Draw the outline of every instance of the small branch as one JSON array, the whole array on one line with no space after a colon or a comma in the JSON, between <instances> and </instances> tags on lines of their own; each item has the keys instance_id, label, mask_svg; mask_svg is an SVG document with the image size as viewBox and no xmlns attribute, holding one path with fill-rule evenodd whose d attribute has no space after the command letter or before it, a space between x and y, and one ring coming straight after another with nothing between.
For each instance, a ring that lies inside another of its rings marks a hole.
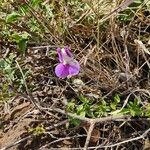
<instances>
[{"instance_id":1,"label":"small branch","mask_svg":"<svg viewBox=\"0 0 150 150\"><path fill-rule=\"evenodd\" d=\"M95 122L91 121L90 124L90 125L87 136L86 141L84 147L84 149L82 150L87 150L88 148L89 143L90 141L91 135L95 125Z\"/></svg>"},{"instance_id":2,"label":"small branch","mask_svg":"<svg viewBox=\"0 0 150 150\"><path fill-rule=\"evenodd\" d=\"M21 142L24 142L25 140L27 140L33 137L33 135L29 135L29 136L25 137L23 139L18 140L18 141L14 142L0 149L0 150L6 150L21 143ZM68 122L68 120L65 120L57 124L54 124L54 125L49 127L47 130L52 130L53 129L63 125L63 124L66 124ZM57 141L54 141L49 144L56 143ZM70 137L69 138L67 137L67 139L69 139L72 138L72 137ZM63 138L60 139L63 140ZM73 138L75 138L73 137Z\"/></svg>"},{"instance_id":3,"label":"small branch","mask_svg":"<svg viewBox=\"0 0 150 150\"><path fill-rule=\"evenodd\" d=\"M30 49L35 49L35 50L39 49L52 48L57 48L59 46L53 45L48 45L46 46L40 46L30 47Z\"/></svg>"},{"instance_id":4,"label":"small branch","mask_svg":"<svg viewBox=\"0 0 150 150\"><path fill-rule=\"evenodd\" d=\"M42 150L51 145L59 142L65 140L69 140L75 138L83 137L87 135L77 135L79 136L74 136L70 137L60 138L49 143L41 147L39 150ZM73 148L69 149L72 150L72 149ZM51 148L54 149L56 148ZM62 147L61 150L63 149ZM65 147L64 150L66 149ZM56 149L58 150L58 148ZM78 149L78 148L77 147L77 149Z\"/></svg>"},{"instance_id":5,"label":"small branch","mask_svg":"<svg viewBox=\"0 0 150 150\"><path fill-rule=\"evenodd\" d=\"M94 149L97 148L95 149L104 148L110 148L111 146L111 148L116 146L130 142L135 141L140 139L144 139L150 131L150 128L147 130L141 135L137 137L130 139L120 142L110 145L108 145L104 146L100 145L96 147L88 147L88 149Z\"/></svg>"},{"instance_id":6,"label":"small branch","mask_svg":"<svg viewBox=\"0 0 150 150\"><path fill-rule=\"evenodd\" d=\"M0 149L1 150L6 150L12 147L17 145L22 142L31 138L33 136L29 135L31 136L28 136L13 143Z\"/></svg>"},{"instance_id":7,"label":"small branch","mask_svg":"<svg viewBox=\"0 0 150 150\"><path fill-rule=\"evenodd\" d=\"M101 23L105 21L113 16L117 14L121 11L125 10L128 6L134 2L134 0L127 0L122 3L115 9L106 16L100 20L100 24Z\"/></svg>"},{"instance_id":8,"label":"small branch","mask_svg":"<svg viewBox=\"0 0 150 150\"><path fill-rule=\"evenodd\" d=\"M114 121L122 119L127 120L132 116L126 115L120 115L116 116L118 115L115 116L111 115L113 116L109 116L100 118L90 119L92 118L82 117L80 116L75 114L69 113L65 111L58 108L53 108L49 109L49 108L40 107L40 109L44 111L45 110L51 111L63 114L63 115L67 115L67 116L75 118L85 122L91 123L89 124L94 123L95 124L96 123L110 121L114 120Z\"/></svg>"},{"instance_id":9,"label":"small branch","mask_svg":"<svg viewBox=\"0 0 150 150\"><path fill-rule=\"evenodd\" d=\"M90 123L90 125L87 136L86 141L84 147L84 149L82 150L87 150L88 148L88 147L90 140L92 132L96 123L108 121L119 119L124 119L122 118L127 119L131 117L127 115L115 116L111 116L99 118L92 119L84 117L79 116L71 113L66 112L60 109L56 108L54 109L53 107L52 111L55 111L68 116L78 119L82 121L84 121Z\"/></svg>"},{"instance_id":10,"label":"small branch","mask_svg":"<svg viewBox=\"0 0 150 150\"><path fill-rule=\"evenodd\" d=\"M41 113L43 111L39 108L41 108L33 97L28 88L24 74L18 62L17 61L17 60L14 61L16 62L18 69L19 69L22 76L25 88L28 95L31 101L34 105L34 106L40 110Z\"/></svg>"}]
</instances>

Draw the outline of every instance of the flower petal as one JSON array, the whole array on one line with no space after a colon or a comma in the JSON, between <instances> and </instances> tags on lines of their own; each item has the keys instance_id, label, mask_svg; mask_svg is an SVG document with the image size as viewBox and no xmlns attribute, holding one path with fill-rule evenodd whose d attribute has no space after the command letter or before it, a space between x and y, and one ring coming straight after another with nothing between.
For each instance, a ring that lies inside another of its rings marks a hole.
<instances>
[{"instance_id":1,"label":"flower petal","mask_svg":"<svg viewBox=\"0 0 150 150\"><path fill-rule=\"evenodd\" d=\"M57 48L58 58L59 56L59 62L60 62L55 68L55 73L57 77L62 78L70 77L78 74L80 70L80 65L78 61L74 59L73 54L71 53L69 48L67 47L63 47L65 48Z\"/></svg>"},{"instance_id":2,"label":"flower petal","mask_svg":"<svg viewBox=\"0 0 150 150\"><path fill-rule=\"evenodd\" d=\"M63 48L57 48L58 58L59 56L59 62L63 63L64 64L68 64L72 61L73 61L74 58L72 53L71 53L69 48L67 47Z\"/></svg>"},{"instance_id":3,"label":"flower petal","mask_svg":"<svg viewBox=\"0 0 150 150\"><path fill-rule=\"evenodd\" d=\"M69 65L69 76L73 76L79 74L80 68L79 62L75 60L74 61L74 62L70 64Z\"/></svg>"},{"instance_id":4,"label":"flower petal","mask_svg":"<svg viewBox=\"0 0 150 150\"><path fill-rule=\"evenodd\" d=\"M65 48L65 52L68 57L72 57L73 59L73 55L70 51L69 47L65 47L64 50Z\"/></svg>"},{"instance_id":5,"label":"flower petal","mask_svg":"<svg viewBox=\"0 0 150 150\"><path fill-rule=\"evenodd\" d=\"M63 62L63 58L61 50L61 48L57 48L58 58L59 56L59 62Z\"/></svg>"},{"instance_id":6,"label":"flower petal","mask_svg":"<svg viewBox=\"0 0 150 150\"><path fill-rule=\"evenodd\" d=\"M65 65L61 63L59 64L55 67L55 73L57 77L62 78L66 78L69 74L69 66L67 65Z\"/></svg>"}]
</instances>

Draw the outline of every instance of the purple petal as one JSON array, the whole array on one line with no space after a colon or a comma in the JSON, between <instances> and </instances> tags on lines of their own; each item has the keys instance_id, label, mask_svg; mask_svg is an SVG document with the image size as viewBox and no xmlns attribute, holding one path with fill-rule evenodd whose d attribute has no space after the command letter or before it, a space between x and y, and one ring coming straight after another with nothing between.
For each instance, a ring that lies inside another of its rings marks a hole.
<instances>
[{"instance_id":1,"label":"purple petal","mask_svg":"<svg viewBox=\"0 0 150 150\"><path fill-rule=\"evenodd\" d=\"M61 63L59 64L55 67L55 73L57 77L62 78L66 78L69 74L69 65L65 65Z\"/></svg>"},{"instance_id":2,"label":"purple petal","mask_svg":"<svg viewBox=\"0 0 150 150\"><path fill-rule=\"evenodd\" d=\"M69 65L69 76L73 76L79 74L80 68L79 62L75 60L74 61L73 63Z\"/></svg>"},{"instance_id":3,"label":"purple petal","mask_svg":"<svg viewBox=\"0 0 150 150\"><path fill-rule=\"evenodd\" d=\"M57 48L57 52L59 57L59 62L66 64L68 64L72 61L73 61L74 58L72 53L71 53L69 48L67 47L63 48Z\"/></svg>"},{"instance_id":4,"label":"purple petal","mask_svg":"<svg viewBox=\"0 0 150 150\"><path fill-rule=\"evenodd\" d=\"M73 54L71 53L69 48L67 47L64 48L66 53L68 56L68 57L72 57L73 59Z\"/></svg>"},{"instance_id":5,"label":"purple petal","mask_svg":"<svg viewBox=\"0 0 150 150\"><path fill-rule=\"evenodd\" d=\"M55 67L55 73L57 77L62 78L70 77L78 74L80 70L80 66L79 62L75 60L72 53L71 53L69 48L67 47L63 48L57 48L57 51L60 63Z\"/></svg>"},{"instance_id":6,"label":"purple petal","mask_svg":"<svg viewBox=\"0 0 150 150\"><path fill-rule=\"evenodd\" d=\"M63 58L61 50L61 48L57 48L57 51L60 63L61 62L63 62Z\"/></svg>"}]
</instances>

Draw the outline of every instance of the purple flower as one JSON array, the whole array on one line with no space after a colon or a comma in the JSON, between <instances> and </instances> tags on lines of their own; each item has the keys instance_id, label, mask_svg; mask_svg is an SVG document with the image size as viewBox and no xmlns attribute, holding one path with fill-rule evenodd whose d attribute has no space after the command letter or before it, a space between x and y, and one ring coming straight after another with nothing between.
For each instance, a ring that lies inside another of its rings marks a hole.
<instances>
[{"instance_id":1,"label":"purple flower","mask_svg":"<svg viewBox=\"0 0 150 150\"><path fill-rule=\"evenodd\" d=\"M73 54L71 53L69 48L65 47L66 48L57 48L58 58L59 56L59 62L60 62L55 68L55 72L56 76L60 78L64 78L68 77L68 78L78 74L80 70L80 66L78 61L74 59Z\"/></svg>"}]
</instances>

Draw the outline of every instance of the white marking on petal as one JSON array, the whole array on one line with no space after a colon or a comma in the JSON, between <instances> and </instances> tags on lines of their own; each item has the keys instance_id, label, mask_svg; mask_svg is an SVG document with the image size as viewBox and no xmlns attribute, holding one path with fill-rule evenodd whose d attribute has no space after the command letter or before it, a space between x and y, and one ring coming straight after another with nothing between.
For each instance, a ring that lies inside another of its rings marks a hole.
<instances>
[{"instance_id":1,"label":"white marking on petal","mask_svg":"<svg viewBox=\"0 0 150 150\"><path fill-rule=\"evenodd\" d=\"M62 54L66 55L66 52L64 48L61 49L62 53Z\"/></svg>"},{"instance_id":2,"label":"white marking on petal","mask_svg":"<svg viewBox=\"0 0 150 150\"><path fill-rule=\"evenodd\" d=\"M63 63L64 65L68 64L66 60L64 60Z\"/></svg>"},{"instance_id":3,"label":"white marking on petal","mask_svg":"<svg viewBox=\"0 0 150 150\"><path fill-rule=\"evenodd\" d=\"M74 62L74 58L67 55L66 51L63 47L61 50L61 52L63 60L63 64L66 65L64 64L69 64L73 62Z\"/></svg>"}]
</instances>

